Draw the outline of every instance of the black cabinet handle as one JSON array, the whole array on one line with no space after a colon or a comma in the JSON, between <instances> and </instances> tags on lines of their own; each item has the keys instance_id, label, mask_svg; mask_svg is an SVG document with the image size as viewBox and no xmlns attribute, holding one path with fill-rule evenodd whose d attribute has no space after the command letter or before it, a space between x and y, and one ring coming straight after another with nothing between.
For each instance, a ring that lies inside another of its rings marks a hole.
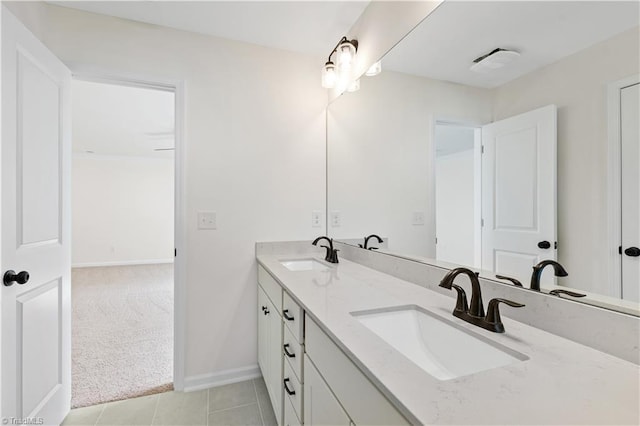
<instances>
[{"instance_id":1,"label":"black cabinet handle","mask_svg":"<svg viewBox=\"0 0 640 426\"><path fill-rule=\"evenodd\" d=\"M295 354L288 351L288 349L290 346L290 344L285 344L283 347L285 355L290 358L294 358L295 356Z\"/></svg>"},{"instance_id":2,"label":"black cabinet handle","mask_svg":"<svg viewBox=\"0 0 640 426\"><path fill-rule=\"evenodd\" d=\"M269 310L265 308L264 312L263 310L264 314L264 315L268 315L270 312Z\"/></svg>"},{"instance_id":3,"label":"black cabinet handle","mask_svg":"<svg viewBox=\"0 0 640 426\"><path fill-rule=\"evenodd\" d=\"M289 313L288 309L284 309L286 310L283 310L283 316L286 320L291 321L295 320L293 316L289 316L288 311Z\"/></svg>"},{"instance_id":4,"label":"black cabinet handle","mask_svg":"<svg viewBox=\"0 0 640 426\"><path fill-rule=\"evenodd\" d=\"M538 248L543 249L549 249L551 246L550 242L545 240L543 241L541 241L537 243Z\"/></svg>"},{"instance_id":5,"label":"black cabinet handle","mask_svg":"<svg viewBox=\"0 0 640 426\"><path fill-rule=\"evenodd\" d=\"M625 248L624 252L627 256L634 257L639 257L640 255L640 248L636 247L630 247L626 249Z\"/></svg>"},{"instance_id":6,"label":"black cabinet handle","mask_svg":"<svg viewBox=\"0 0 640 426\"><path fill-rule=\"evenodd\" d=\"M18 273L12 270L7 270L3 277L3 282L5 286L11 286L15 282L21 285L27 283L30 277L29 273L26 271L22 271Z\"/></svg>"},{"instance_id":7,"label":"black cabinet handle","mask_svg":"<svg viewBox=\"0 0 640 426\"><path fill-rule=\"evenodd\" d=\"M287 393L287 394L291 395L295 395L295 391L290 389L289 390L288 384L290 381L290 379L289 378L285 378L283 382L284 382L284 388Z\"/></svg>"},{"instance_id":8,"label":"black cabinet handle","mask_svg":"<svg viewBox=\"0 0 640 426\"><path fill-rule=\"evenodd\" d=\"M268 308L266 306L262 306L261 308L263 312Z\"/></svg>"}]
</instances>

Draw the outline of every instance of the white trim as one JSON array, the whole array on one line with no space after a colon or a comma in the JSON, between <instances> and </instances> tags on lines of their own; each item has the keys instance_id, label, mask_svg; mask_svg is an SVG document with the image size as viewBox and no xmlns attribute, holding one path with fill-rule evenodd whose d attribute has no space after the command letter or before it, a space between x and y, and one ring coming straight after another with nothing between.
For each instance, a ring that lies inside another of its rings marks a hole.
<instances>
[{"instance_id":1,"label":"white trim","mask_svg":"<svg viewBox=\"0 0 640 426\"><path fill-rule=\"evenodd\" d=\"M186 86L183 80L168 79L161 77L137 74L119 70L108 69L104 67L78 63L66 63L75 79L136 87L150 88L158 90L173 91L175 95L175 149L174 153L175 169L175 210L174 243L177 254L174 261L174 364L173 378L174 390L183 391L185 382L186 342L186 268L187 256L186 243L187 235L186 212L186 139L185 135L186 93Z\"/></svg>"},{"instance_id":2,"label":"white trim","mask_svg":"<svg viewBox=\"0 0 640 426\"><path fill-rule=\"evenodd\" d=\"M101 267L106 266L120 266L143 265L166 264L175 263L173 258L168 259L148 259L140 260L118 261L96 262L80 263L72 264L71 267L74 268Z\"/></svg>"},{"instance_id":3,"label":"white trim","mask_svg":"<svg viewBox=\"0 0 640 426\"><path fill-rule=\"evenodd\" d=\"M607 296L622 297L621 266L621 257L619 253L622 232L621 225L621 157L620 112L620 92L623 88L640 83L640 74L636 74L617 81L607 84L608 120L608 157L607 180L608 220L608 285L609 289Z\"/></svg>"},{"instance_id":4,"label":"white trim","mask_svg":"<svg viewBox=\"0 0 640 426\"><path fill-rule=\"evenodd\" d=\"M224 385L261 377L262 375L259 366L256 364L250 366L226 370L216 373L205 374L185 377L183 391L186 392L201 390Z\"/></svg>"}]
</instances>

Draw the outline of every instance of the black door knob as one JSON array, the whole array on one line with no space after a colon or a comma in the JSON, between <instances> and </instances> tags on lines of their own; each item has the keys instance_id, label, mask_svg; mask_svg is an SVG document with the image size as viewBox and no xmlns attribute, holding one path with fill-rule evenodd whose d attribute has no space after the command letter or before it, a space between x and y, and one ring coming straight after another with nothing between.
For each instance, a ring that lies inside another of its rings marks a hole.
<instances>
[{"instance_id":1,"label":"black door knob","mask_svg":"<svg viewBox=\"0 0 640 426\"><path fill-rule=\"evenodd\" d=\"M11 286L15 281L19 284L24 284L28 282L29 278L29 273L26 271L22 271L18 273L12 270L5 271L3 278L3 282L5 286Z\"/></svg>"},{"instance_id":2,"label":"black door knob","mask_svg":"<svg viewBox=\"0 0 640 426\"><path fill-rule=\"evenodd\" d=\"M625 248L624 252L627 256L634 257L639 257L640 255L640 248L636 247L630 247L626 249Z\"/></svg>"},{"instance_id":3,"label":"black door knob","mask_svg":"<svg viewBox=\"0 0 640 426\"><path fill-rule=\"evenodd\" d=\"M546 241L541 241L537 243L538 248L543 249L549 249L551 246L550 242L545 240Z\"/></svg>"}]
</instances>

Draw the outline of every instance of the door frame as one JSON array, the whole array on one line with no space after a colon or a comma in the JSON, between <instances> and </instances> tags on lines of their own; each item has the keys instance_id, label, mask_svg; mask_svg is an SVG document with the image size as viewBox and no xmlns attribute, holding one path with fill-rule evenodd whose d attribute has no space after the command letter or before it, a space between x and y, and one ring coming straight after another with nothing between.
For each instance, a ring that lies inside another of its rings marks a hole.
<instances>
[{"instance_id":1,"label":"door frame","mask_svg":"<svg viewBox=\"0 0 640 426\"><path fill-rule=\"evenodd\" d=\"M429 162L429 176L431 184L432 199L435 203L435 190L436 174L435 170L436 160L436 143L435 136L436 126L450 126L470 128L474 129L474 263L474 267L481 268L482 238L482 200L481 193L482 187L481 183L482 173L482 151L483 147L481 131L483 124L479 122L443 118L435 116L431 122L431 145L430 150L431 158ZM434 210L434 230L437 239L437 230L436 215ZM437 249L434 245L434 258Z\"/></svg>"},{"instance_id":2,"label":"door frame","mask_svg":"<svg viewBox=\"0 0 640 426\"><path fill-rule=\"evenodd\" d=\"M187 245L186 166L186 150L185 127L186 85L184 80L176 80L150 75L143 75L124 71L107 69L91 65L75 63L66 63L72 74L72 79L77 80L167 91L174 92L175 112L174 188L174 244L175 248L174 265L174 340L173 385L175 390L183 392L185 384L186 320Z\"/></svg>"},{"instance_id":3,"label":"door frame","mask_svg":"<svg viewBox=\"0 0 640 426\"><path fill-rule=\"evenodd\" d=\"M608 276L609 296L622 298L621 256L619 252L622 230L621 193L622 189L621 180L621 93L622 89L640 83L640 74L635 74L607 84L607 103L608 113L607 117L608 147L607 188L608 210Z\"/></svg>"}]
</instances>

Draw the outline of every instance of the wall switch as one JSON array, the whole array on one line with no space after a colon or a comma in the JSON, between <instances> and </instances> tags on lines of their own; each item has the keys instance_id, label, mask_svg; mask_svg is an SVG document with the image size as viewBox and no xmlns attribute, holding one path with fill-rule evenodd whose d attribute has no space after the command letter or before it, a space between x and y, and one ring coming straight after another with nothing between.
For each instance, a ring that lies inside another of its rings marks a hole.
<instances>
[{"instance_id":1,"label":"wall switch","mask_svg":"<svg viewBox=\"0 0 640 426\"><path fill-rule=\"evenodd\" d=\"M424 225L425 223L425 213L423 212L413 212L413 219L412 224L415 225Z\"/></svg>"},{"instance_id":2,"label":"wall switch","mask_svg":"<svg viewBox=\"0 0 640 426\"><path fill-rule=\"evenodd\" d=\"M198 223L198 230L213 230L217 228L216 212L204 212L202 211L197 213Z\"/></svg>"},{"instance_id":3,"label":"wall switch","mask_svg":"<svg viewBox=\"0 0 640 426\"><path fill-rule=\"evenodd\" d=\"M335 211L331 212L331 226L334 227L340 227L341 225L341 215L339 211Z\"/></svg>"},{"instance_id":4,"label":"wall switch","mask_svg":"<svg viewBox=\"0 0 640 426\"><path fill-rule=\"evenodd\" d=\"M310 225L314 228L318 228L321 227L321 221L322 213L319 211L313 211L312 214L312 225Z\"/></svg>"}]
</instances>

